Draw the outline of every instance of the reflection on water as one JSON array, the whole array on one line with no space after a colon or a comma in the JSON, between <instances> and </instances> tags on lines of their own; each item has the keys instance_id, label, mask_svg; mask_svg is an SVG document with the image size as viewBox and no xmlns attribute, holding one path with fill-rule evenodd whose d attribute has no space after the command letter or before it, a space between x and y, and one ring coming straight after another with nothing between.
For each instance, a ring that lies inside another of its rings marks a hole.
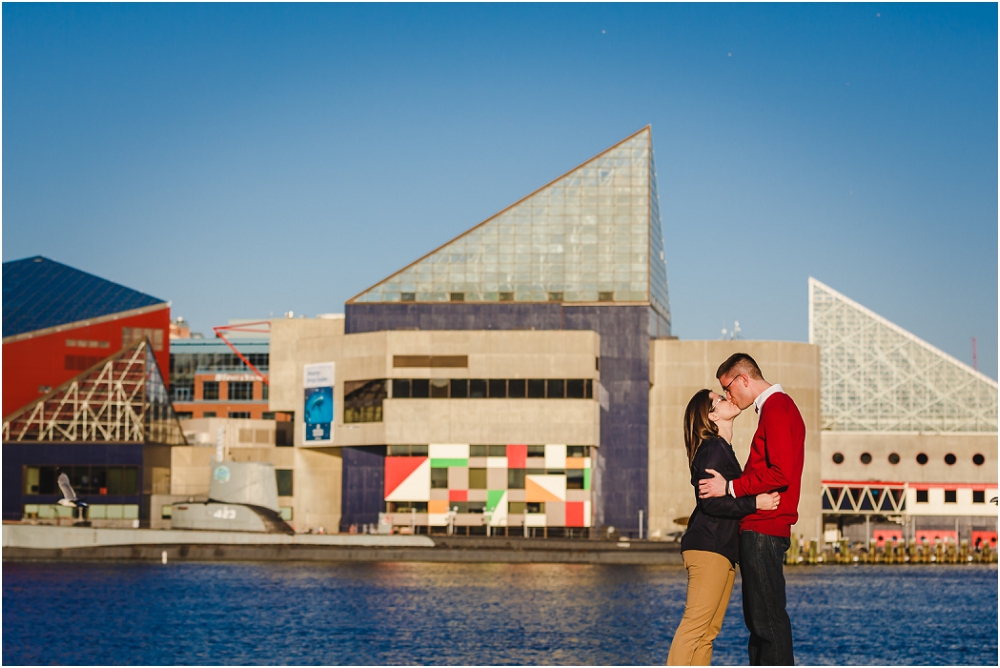
<instances>
[{"instance_id":1,"label":"reflection on water","mask_svg":"<svg viewBox=\"0 0 1000 668\"><path fill-rule=\"evenodd\" d=\"M3 664L663 664L683 608L686 580L680 567L510 564L279 564L3 563ZM787 569L789 607L799 664L997 664L997 569L989 566L827 567ZM738 581L715 653L715 664L746 663L745 638Z\"/></svg>"}]
</instances>

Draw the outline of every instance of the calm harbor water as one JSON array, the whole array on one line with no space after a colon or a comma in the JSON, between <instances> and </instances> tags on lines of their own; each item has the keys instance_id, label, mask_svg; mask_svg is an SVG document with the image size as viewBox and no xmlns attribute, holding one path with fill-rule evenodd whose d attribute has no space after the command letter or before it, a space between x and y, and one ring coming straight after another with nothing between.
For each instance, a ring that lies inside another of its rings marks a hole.
<instances>
[{"instance_id":1,"label":"calm harbor water","mask_svg":"<svg viewBox=\"0 0 1000 668\"><path fill-rule=\"evenodd\" d=\"M8 664L663 664L683 607L686 579L682 568L638 566L383 563L375 564L184 563L156 564L124 562L3 563L2 661ZM998 573L995 566L929 566L833 566L786 569L790 609L799 664L998 665ZM746 663L739 579L716 647L714 664Z\"/></svg>"}]
</instances>

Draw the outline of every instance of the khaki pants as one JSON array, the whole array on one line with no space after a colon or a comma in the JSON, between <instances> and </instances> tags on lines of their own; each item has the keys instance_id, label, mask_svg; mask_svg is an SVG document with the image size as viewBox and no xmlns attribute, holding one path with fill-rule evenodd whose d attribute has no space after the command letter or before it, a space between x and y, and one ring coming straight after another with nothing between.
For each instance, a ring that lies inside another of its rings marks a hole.
<instances>
[{"instance_id":1,"label":"khaki pants","mask_svg":"<svg viewBox=\"0 0 1000 668\"><path fill-rule=\"evenodd\" d=\"M687 598L683 617L673 638L667 660L667 665L710 665L714 641L722 627L735 577L735 568L726 557L713 552L689 550L682 553L684 564L688 574Z\"/></svg>"}]
</instances>

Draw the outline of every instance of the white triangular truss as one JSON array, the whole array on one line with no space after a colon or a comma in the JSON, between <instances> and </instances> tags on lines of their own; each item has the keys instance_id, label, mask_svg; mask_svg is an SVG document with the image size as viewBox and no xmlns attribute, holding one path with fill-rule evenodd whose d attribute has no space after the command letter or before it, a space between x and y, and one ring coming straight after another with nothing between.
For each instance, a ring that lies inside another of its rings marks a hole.
<instances>
[{"instance_id":1,"label":"white triangular truss","mask_svg":"<svg viewBox=\"0 0 1000 668\"><path fill-rule=\"evenodd\" d=\"M820 346L821 368L821 426L823 430L907 432L996 432L998 421L998 385L993 380L818 281L809 278L809 342Z\"/></svg>"},{"instance_id":2,"label":"white triangular truss","mask_svg":"<svg viewBox=\"0 0 1000 668\"><path fill-rule=\"evenodd\" d=\"M168 399L154 359L145 340L102 361L4 420L2 430L3 442L98 442L139 443L150 441L172 444L184 444L183 435Z\"/></svg>"}]
</instances>

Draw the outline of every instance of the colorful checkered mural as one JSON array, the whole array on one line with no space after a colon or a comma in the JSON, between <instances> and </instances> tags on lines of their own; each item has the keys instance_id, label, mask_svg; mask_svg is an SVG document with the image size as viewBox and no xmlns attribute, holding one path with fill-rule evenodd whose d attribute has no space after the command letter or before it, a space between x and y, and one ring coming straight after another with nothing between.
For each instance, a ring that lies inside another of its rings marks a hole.
<instances>
[{"instance_id":1,"label":"colorful checkered mural","mask_svg":"<svg viewBox=\"0 0 1000 668\"><path fill-rule=\"evenodd\" d=\"M450 508L458 518L470 519L476 514L480 522L496 527L513 526L540 527L590 527L592 510L591 473L591 448L587 446L509 444L505 445L431 444L424 446L390 446L385 462L385 493L386 511L390 513L406 513L405 523L411 522L410 510L420 514L419 521L430 526L446 526Z\"/></svg>"}]
</instances>

